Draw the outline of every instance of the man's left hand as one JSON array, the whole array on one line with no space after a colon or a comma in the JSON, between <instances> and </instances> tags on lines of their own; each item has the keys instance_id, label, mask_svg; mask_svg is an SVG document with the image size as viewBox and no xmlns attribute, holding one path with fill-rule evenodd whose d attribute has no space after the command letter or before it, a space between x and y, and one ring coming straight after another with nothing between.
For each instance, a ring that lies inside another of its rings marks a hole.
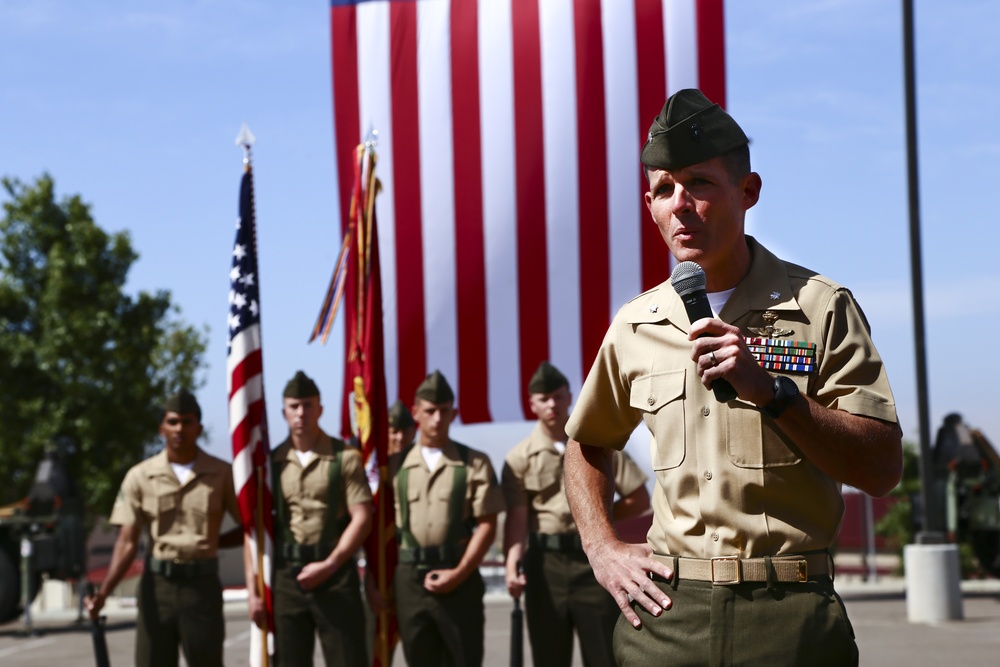
<instances>
[{"instance_id":1,"label":"man's left hand","mask_svg":"<svg viewBox=\"0 0 1000 667\"><path fill-rule=\"evenodd\" d=\"M732 385L740 398L758 405L766 405L773 397L773 378L759 364L749 349L739 328L714 318L704 318L693 323L689 336L693 343L691 357L697 365L697 371L704 387L709 388L714 380L724 379Z\"/></svg>"},{"instance_id":2,"label":"man's left hand","mask_svg":"<svg viewBox=\"0 0 1000 667\"><path fill-rule=\"evenodd\" d=\"M334 570L333 566L325 561L321 561L306 564L296 578L296 581L303 590L311 590L320 585L330 577Z\"/></svg>"},{"instance_id":3,"label":"man's left hand","mask_svg":"<svg viewBox=\"0 0 1000 667\"><path fill-rule=\"evenodd\" d=\"M460 571L457 569L444 569L432 570L425 575L423 585L426 590L432 593L439 594L449 593L459 586L465 579L466 577L461 576Z\"/></svg>"}]
</instances>

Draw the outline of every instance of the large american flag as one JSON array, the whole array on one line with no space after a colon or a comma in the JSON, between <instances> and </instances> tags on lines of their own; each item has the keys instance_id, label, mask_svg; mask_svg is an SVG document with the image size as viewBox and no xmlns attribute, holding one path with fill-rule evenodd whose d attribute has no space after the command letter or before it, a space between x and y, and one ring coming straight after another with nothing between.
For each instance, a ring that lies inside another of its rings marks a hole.
<instances>
[{"instance_id":1,"label":"large american flag","mask_svg":"<svg viewBox=\"0 0 1000 667\"><path fill-rule=\"evenodd\" d=\"M378 210L383 257L386 369L389 399L409 400L428 371L439 368L455 386L461 418L465 423L528 418L524 387L539 362L548 358L579 388L615 311L632 296L670 277L669 256L642 203L644 181L637 158L650 124L671 91L700 87L711 100L725 105L723 0L331 0L331 38L336 150L341 219L346 222L352 183L352 148L372 130L377 131L383 191Z\"/></svg>"},{"instance_id":2,"label":"large american flag","mask_svg":"<svg viewBox=\"0 0 1000 667\"><path fill-rule=\"evenodd\" d=\"M229 421L233 455L233 473L244 531L250 543L255 570L264 587L264 598L268 614L267 652L262 634L254 628L251 634L250 665L268 664L268 654L273 653L273 627L271 584L273 533L270 458L264 395L260 316L259 277L257 257L252 170L247 146L246 167L241 181L236 236L232 254L230 277L227 368L228 372Z\"/></svg>"}]
</instances>

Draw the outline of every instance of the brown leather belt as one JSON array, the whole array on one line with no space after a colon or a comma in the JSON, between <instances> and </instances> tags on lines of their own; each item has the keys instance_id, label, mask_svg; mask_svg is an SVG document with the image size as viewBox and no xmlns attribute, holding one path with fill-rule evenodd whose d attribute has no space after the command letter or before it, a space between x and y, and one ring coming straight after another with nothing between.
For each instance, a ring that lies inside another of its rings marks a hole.
<instances>
[{"instance_id":1,"label":"brown leather belt","mask_svg":"<svg viewBox=\"0 0 1000 667\"><path fill-rule=\"evenodd\" d=\"M678 580L691 580L711 582L716 585L733 585L745 582L768 582L767 558L761 557L744 559L734 556L725 556L705 559L653 554L653 558L669 566ZM811 576L826 575L830 573L829 555L826 551L802 555L774 556L769 558L774 571L772 581L784 583L799 583L807 581Z\"/></svg>"}]
</instances>

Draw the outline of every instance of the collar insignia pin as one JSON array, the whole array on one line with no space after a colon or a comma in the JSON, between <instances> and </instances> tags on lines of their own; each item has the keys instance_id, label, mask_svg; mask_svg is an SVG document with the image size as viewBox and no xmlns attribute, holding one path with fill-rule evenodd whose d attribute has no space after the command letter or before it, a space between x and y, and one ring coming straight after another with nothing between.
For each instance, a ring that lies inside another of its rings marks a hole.
<instances>
[{"instance_id":1,"label":"collar insignia pin","mask_svg":"<svg viewBox=\"0 0 1000 667\"><path fill-rule=\"evenodd\" d=\"M649 312L653 314L657 313L658 309L658 304L654 303L649 306Z\"/></svg>"},{"instance_id":2,"label":"collar insignia pin","mask_svg":"<svg viewBox=\"0 0 1000 667\"><path fill-rule=\"evenodd\" d=\"M775 291L770 294L770 300L775 301L779 299L782 293Z\"/></svg>"}]
</instances>

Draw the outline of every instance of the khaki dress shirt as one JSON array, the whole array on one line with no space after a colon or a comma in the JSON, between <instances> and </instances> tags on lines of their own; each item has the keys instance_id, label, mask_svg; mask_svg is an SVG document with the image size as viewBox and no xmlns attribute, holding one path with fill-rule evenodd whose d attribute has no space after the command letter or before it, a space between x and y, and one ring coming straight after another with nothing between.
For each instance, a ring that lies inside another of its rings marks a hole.
<instances>
[{"instance_id":1,"label":"khaki dress shirt","mask_svg":"<svg viewBox=\"0 0 1000 667\"><path fill-rule=\"evenodd\" d=\"M321 538L323 526L327 518L327 508L330 467L334 460L336 452L342 449L341 468L342 487L345 501L337 510L337 516L332 520L339 520L347 514L347 508L352 505L372 502L372 493L366 477L363 462L359 451L323 433L321 439L311 451L313 455L303 467L289 439L285 441L272 453L272 462L283 463L280 478L281 492L285 500L291 534L297 544L308 545L317 544Z\"/></svg>"},{"instance_id":2,"label":"khaki dress shirt","mask_svg":"<svg viewBox=\"0 0 1000 667\"><path fill-rule=\"evenodd\" d=\"M653 499L654 519L648 541L657 553L699 557L738 555L744 557L798 553L831 547L839 531L844 508L840 484L817 469L756 405L738 399L722 405L701 383L691 357L690 324L682 302L667 282L629 301L616 315L567 425L567 434L585 445L622 449L637 423L644 422L652 434L651 459L656 481ZM816 367L809 373L787 372L801 391L825 407L895 423L895 406L883 364L870 337L868 322L849 291L816 273L781 260L747 236L752 259L749 275L734 289L719 318L738 327L748 336L757 336L748 327L764 327L763 312L772 310L780 316L775 326L793 331L781 339L816 343Z\"/></svg>"},{"instance_id":3,"label":"khaki dress shirt","mask_svg":"<svg viewBox=\"0 0 1000 667\"><path fill-rule=\"evenodd\" d=\"M442 449L442 455L434 471L430 471L421 453L419 444L413 446L402 461L398 461L399 454L394 462L399 465L390 467L394 470L408 469L407 490L411 533L420 547L440 546L446 544L448 533L449 511L455 468L463 464L456 443L450 440ZM468 452L466 487L463 520L475 519L496 514L504 510L503 496L490 460L486 454L470 448ZM401 528L401 510L398 489L398 474L393 474L397 527Z\"/></svg>"},{"instance_id":4,"label":"khaki dress shirt","mask_svg":"<svg viewBox=\"0 0 1000 667\"><path fill-rule=\"evenodd\" d=\"M537 422L530 435L513 448L507 455L502 473L502 487L508 511L514 507L528 506L528 532L552 534L576 532L577 528L571 513L565 491L563 464L564 455L557 450L552 439L546 435ZM647 477L626 453L619 451L614 451L613 462L615 492L625 498L646 483Z\"/></svg>"},{"instance_id":5,"label":"khaki dress shirt","mask_svg":"<svg viewBox=\"0 0 1000 667\"><path fill-rule=\"evenodd\" d=\"M192 475L182 485L170 465L165 450L131 468L126 475L113 508L109 522L114 525L148 527L152 542L151 556L158 559L183 561L216 557L223 514L227 512L239 523L240 517L230 464L208 454L199 448L192 469Z\"/></svg>"}]
</instances>

